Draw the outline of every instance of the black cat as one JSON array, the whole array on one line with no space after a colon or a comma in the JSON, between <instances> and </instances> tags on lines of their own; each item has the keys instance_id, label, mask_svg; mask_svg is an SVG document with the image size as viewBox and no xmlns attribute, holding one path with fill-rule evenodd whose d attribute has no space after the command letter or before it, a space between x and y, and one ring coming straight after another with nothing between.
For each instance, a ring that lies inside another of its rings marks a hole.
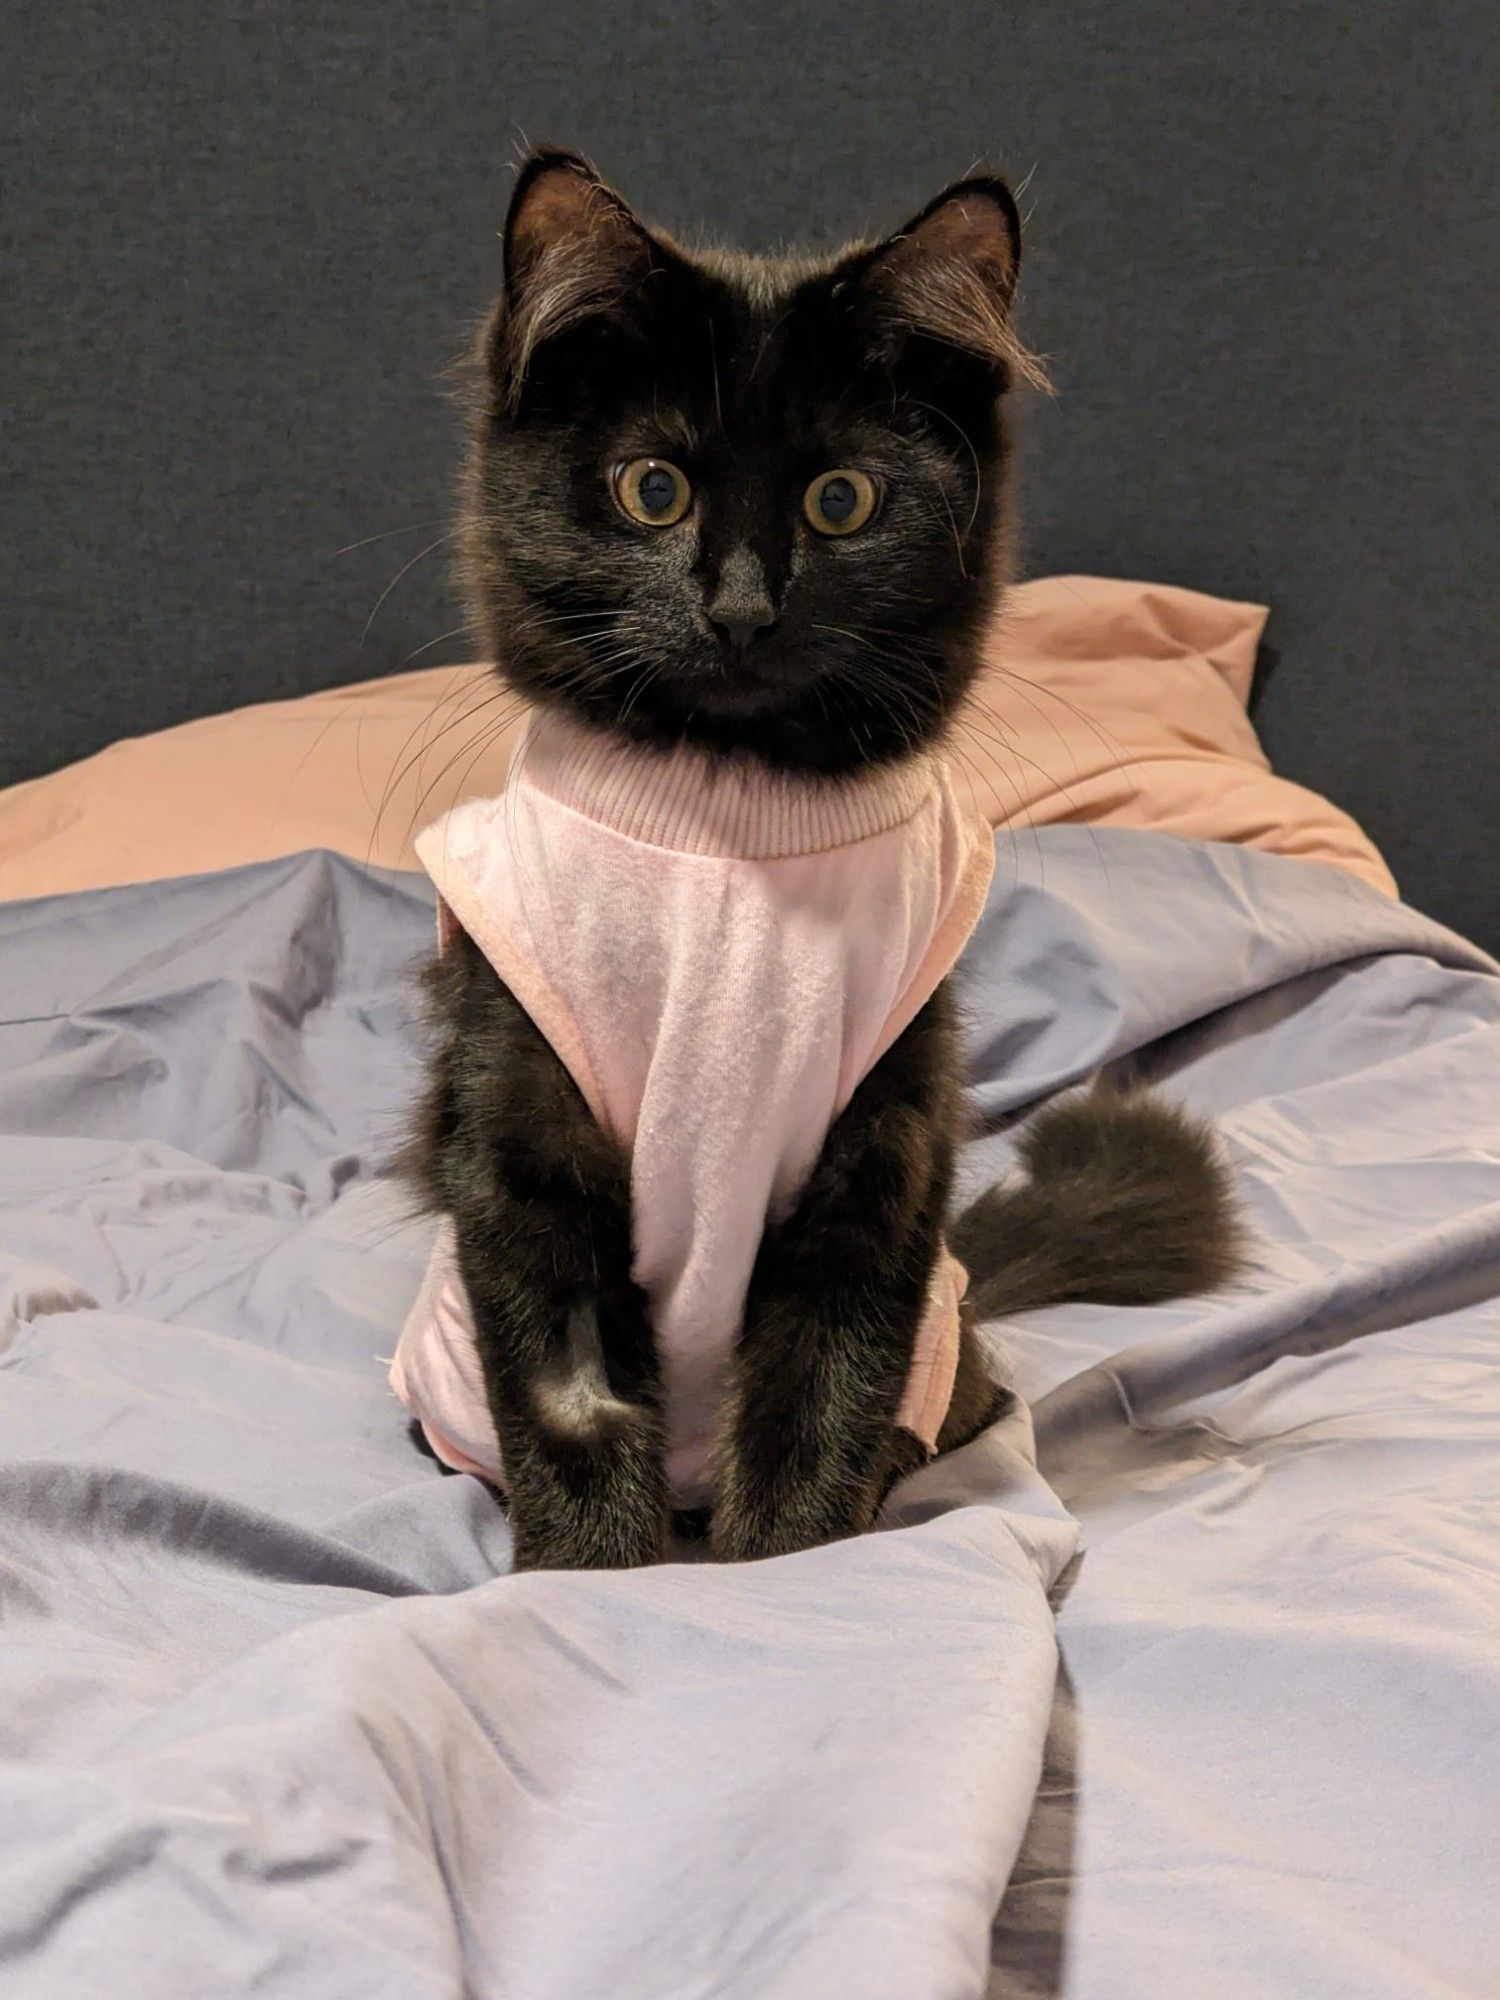
<instances>
[{"instance_id":1,"label":"black cat","mask_svg":"<svg viewBox=\"0 0 1500 2000\"><path fill-rule=\"evenodd\" d=\"M577 157L544 152L522 170L505 229L503 291L484 336L466 532L468 573L485 640L507 684L537 709L652 753L701 752L704 769L772 771L790 786L834 786L932 754L962 705L1005 568L1006 389L1040 372L1011 326L1021 236L1015 203L1002 181L974 177L948 189L896 235L818 260L689 253L648 227ZM460 933L429 975L437 1049L409 1165L426 1202L451 1221L512 1514L517 1566L628 1565L659 1559L669 1531L660 1367L650 1305L633 1274L631 1157L593 1117L567 1067L479 948ZM861 1531L922 1448L894 1420L945 1229L961 1102L952 1005L941 986L853 1091L788 1212L769 1218L750 1277L714 1466L710 1541L721 1558L769 1556ZM1236 1234L1227 1187L1206 1135L1149 1099L1092 1096L1042 1114L1025 1144L1026 1180L983 1196L947 1233L974 1278L967 1311L1003 1312L1068 1298L1143 1301L1215 1285L1233 1266ZM941 1449L972 1438L1004 1400L966 1317ZM571 1371L619 1421L554 1422Z\"/></svg>"}]
</instances>

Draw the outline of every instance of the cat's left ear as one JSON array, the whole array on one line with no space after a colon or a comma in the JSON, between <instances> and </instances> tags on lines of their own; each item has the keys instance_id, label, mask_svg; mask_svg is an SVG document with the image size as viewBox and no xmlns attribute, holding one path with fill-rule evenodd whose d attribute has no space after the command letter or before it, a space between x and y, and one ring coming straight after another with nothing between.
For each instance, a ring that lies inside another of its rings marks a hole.
<instances>
[{"instance_id":1,"label":"cat's left ear","mask_svg":"<svg viewBox=\"0 0 1500 2000\"><path fill-rule=\"evenodd\" d=\"M1010 313L1020 267L1021 225L1017 204L1003 179L977 175L948 187L895 235L857 254L836 289L859 317L880 358L893 364L914 342L934 342L993 369L1000 389L1019 377L1042 389L1048 386L1044 367L1017 336Z\"/></svg>"}]
</instances>

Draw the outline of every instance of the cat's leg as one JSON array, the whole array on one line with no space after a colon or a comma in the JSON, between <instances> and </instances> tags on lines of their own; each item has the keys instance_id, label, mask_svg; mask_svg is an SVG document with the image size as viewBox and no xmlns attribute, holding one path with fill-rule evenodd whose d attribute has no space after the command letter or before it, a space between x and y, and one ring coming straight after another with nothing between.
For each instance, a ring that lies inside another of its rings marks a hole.
<instances>
[{"instance_id":1,"label":"cat's leg","mask_svg":"<svg viewBox=\"0 0 1500 2000\"><path fill-rule=\"evenodd\" d=\"M501 1448L517 1569L629 1567L659 1561L666 1548L666 1517L661 1426L652 1385L617 1365L633 1309L587 1295L582 1273L522 1268L529 1260L495 1238L467 1246L460 1231L460 1264L472 1304L481 1366ZM525 1225L537 1226L537 1208L529 1203Z\"/></svg>"},{"instance_id":2,"label":"cat's leg","mask_svg":"<svg viewBox=\"0 0 1500 2000\"><path fill-rule=\"evenodd\" d=\"M417 1178L432 1201L451 1217L490 1411L499 1437L517 1568L621 1567L657 1561L665 1550L667 1517L657 1359L643 1297L632 1279L628 1163L598 1125L552 1047L477 950L460 938L430 978L441 1038L415 1158Z\"/></svg>"},{"instance_id":3,"label":"cat's leg","mask_svg":"<svg viewBox=\"0 0 1500 2000\"><path fill-rule=\"evenodd\" d=\"M722 1559L746 1559L784 1552L851 1535L869 1527L893 1476L921 1459L921 1449L894 1426L941 1241L948 1200L959 1098L950 1003L941 989L861 1084L828 1136L821 1156L791 1216L767 1232L754 1271L736 1357L733 1401L716 1471L712 1545Z\"/></svg>"}]
</instances>

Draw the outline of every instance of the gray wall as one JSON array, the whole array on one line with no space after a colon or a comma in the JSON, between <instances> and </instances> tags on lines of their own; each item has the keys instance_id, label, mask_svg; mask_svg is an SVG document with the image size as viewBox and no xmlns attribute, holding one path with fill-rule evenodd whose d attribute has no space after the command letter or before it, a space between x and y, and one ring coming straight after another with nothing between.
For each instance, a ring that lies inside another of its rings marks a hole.
<instances>
[{"instance_id":1,"label":"gray wall","mask_svg":"<svg viewBox=\"0 0 1500 2000\"><path fill-rule=\"evenodd\" d=\"M0 776L11 779L196 713L391 669L458 621L437 550L397 583L361 637L382 589L445 525L455 434L441 373L487 292L517 134L582 145L654 216L758 245L892 222L980 155L1031 181L1025 329L1052 358L1061 396L1029 423L1026 565L1161 577L1273 603L1277 662L1259 717L1281 769L1329 791L1370 825L1417 904L1500 943L1500 861L1496 860L1495 291L1497 10L1485 0L1453 4L953 4L649 4L199 5L12 2L4 26L8 101L5 577L0 579Z\"/></svg>"}]
</instances>

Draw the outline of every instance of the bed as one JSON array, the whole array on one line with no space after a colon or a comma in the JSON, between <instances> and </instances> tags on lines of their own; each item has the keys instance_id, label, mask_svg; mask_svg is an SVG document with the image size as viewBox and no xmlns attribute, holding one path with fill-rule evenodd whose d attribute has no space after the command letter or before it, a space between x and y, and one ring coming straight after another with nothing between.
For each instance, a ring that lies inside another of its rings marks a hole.
<instances>
[{"instance_id":1,"label":"bed","mask_svg":"<svg viewBox=\"0 0 1500 2000\"><path fill-rule=\"evenodd\" d=\"M1053 1308L987 1330L1025 1405L968 1448L902 1484L874 1536L762 1565L510 1578L505 1517L477 1481L443 1477L413 1449L381 1368L419 1277L429 1236L384 1172L418 1068L408 974L431 944L433 903L404 843L431 794L439 705L486 685L450 672L196 722L0 795L0 1775L0 1993L150 1995L809 2000L1199 2000L1435 2000L1488 1994L1500 1936L1500 976L1484 953L1400 903L1381 858L1346 814L1271 774L1244 713L1264 612L1150 586L1068 577L1026 587L997 632L965 765L997 828L996 884L960 974L976 1122L965 1186L1002 1173L1030 1108L1096 1076L1143 1078L1216 1123L1254 1230L1252 1267L1224 1294L1151 1309ZM463 728L480 753L448 783L484 787L504 750Z\"/></svg>"}]
</instances>

